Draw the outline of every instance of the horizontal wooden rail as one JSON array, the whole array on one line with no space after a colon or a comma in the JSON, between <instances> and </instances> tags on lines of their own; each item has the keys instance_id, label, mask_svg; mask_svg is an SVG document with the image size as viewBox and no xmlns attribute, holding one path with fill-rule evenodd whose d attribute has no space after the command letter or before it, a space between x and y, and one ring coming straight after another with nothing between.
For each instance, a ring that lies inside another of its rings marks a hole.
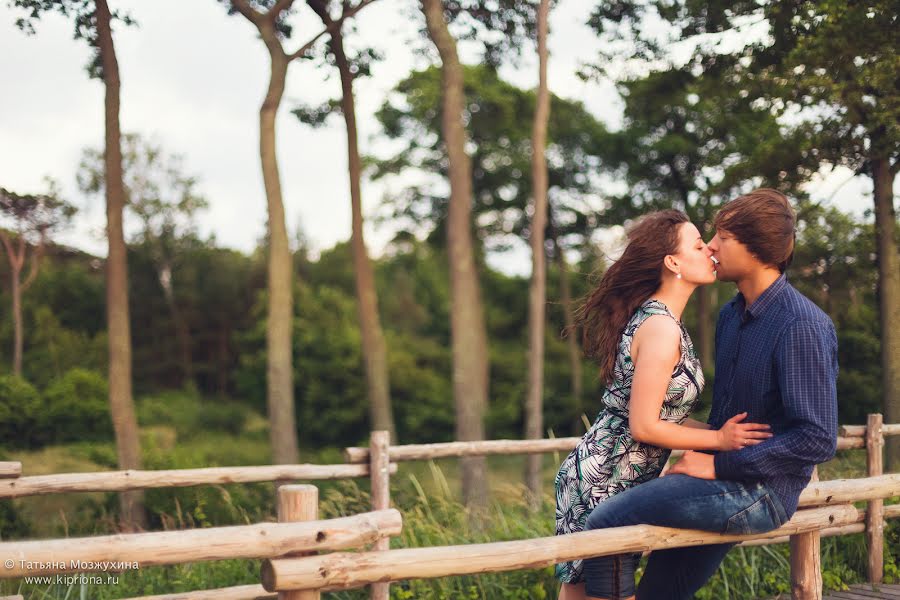
<instances>
[{"instance_id":1,"label":"horizontal wooden rail","mask_svg":"<svg viewBox=\"0 0 900 600\"><path fill-rule=\"evenodd\" d=\"M859 512L851 504L799 510L790 521L777 530L760 535L742 536L728 536L701 531L640 525L518 541L354 553L342 552L309 557L266 560L261 571L263 587L269 591L316 589L324 591L351 588L378 582L439 577L546 567L554 564L583 558L670 548L778 537L855 523Z\"/></svg>"},{"instance_id":2,"label":"horizontal wooden rail","mask_svg":"<svg viewBox=\"0 0 900 600\"><path fill-rule=\"evenodd\" d=\"M489 455L508 455L545 453L561 451L570 452L582 438L576 437L534 440L492 440L389 446L389 457L392 462L434 459L438 458ZM349 463L358 464L369 463L369 447L347 447L344 452L345 460Z\"/></svg>"},{"instance_id":3,"label":"horizontal wooden rail","mask_svg":"<svg viewBox=\"0 0 900 600\"><path fill-rule=\"evenodd\" d=\"M827 505L887 498L900 495L900 473L896 473L873 477L854 479L839 479L810 483L799 496L799 507L806 507Z\"/></svg>"},{"instance_id":4,"label":"horizontal wooden rail","mask_svg":"<svg viewBox=\"0 0 900 600\"><path fill-rule=\"evenodd\" d=\"M427 460L441 458L471 456L506 455L536 454L540 453L569 452L581 441L581 437L568 437L534 440L493 440L389 446L389 457L392 462ZM864 430L866 426L844 426L844 428L853 427L853 435L843 435L837 439L837 450L865 448ZM345 460L352 464L367 464L369 460L369 447L347 447L344 451ZM674 450L671 457L680 456L684 451ZM856 434L856 427L861 427L863 431L862 436Z\"/></svg>"},{"instance_id":5,"label":"horizontal wooden rail","mask_svg":"<svg viewBox=\"0 0 900 600\"><path fill-rule=\"evenodd\" d=\"M7 498L72 492L121 491L141 489L274 481L309 481L369 477L369 468L367 464L336 464L330 465L296 464L288 465L246 466L169 470L135 470L81 473L71 473L21 477L17 479L0 480L0 498ZM396 472L397 464L391 464L392 472Z\"/></svg>"},{"instance_id":6,"label":"horizontal wooden rail","mask_svg":"<svg viewBox=\"0 0 900 600\"><path fill-rule=\"evenodd\" d=\"M384 536L399 535L402 527L402 516L395 508L334 519L291 523L272 523L199 529L18 542L5 542L0 545L0 578L99 571L122 571L137 567L230 559L253 559L279 557L295 552L345 549L369 544Z\"/></svg>"},{"instance_id":7,"label":"horizontal wooden rail","mask_svg":"<svg viewBox=\"0 0 900 600\"><path fill-rule=\"evenodd\" d=\"M866 529L865 520L867 511L863 509L858 511L856 522L851 524L823 529L820 533L822 537L827 537L847 535L864 532ZM762 540L754 540L742 542L740 546L748 546L771 545L789 542L789 535L784 537ZM891 519L900 518L900 505L891 505L884 508L884 520Z\"/></svg>"},{"instance_id":8,"label":"horizontal wooden rail","mask_svg":"<svg viewBox=\"0 0 900 600\"><path fill-rule=\"evenodd\" d=\"M269 600L277 597L277 592L267 592L262 586L257 584L205 590L128 598L124 600ZM864 522L866 510L858 510L854 523L847 525L823 529L820 534L824 537L846 535L863 532L865 528ZM748 540L740 543L741 546L749 546L772 545L789 542L789 535L780 537ZM884 519L900 518L900 504L885 507L884 514Z\"/></svg>"},{"instance_id":9,"label":"horizontal wooden rail","mask_svg":"<svg viewBox=\"0 0 900 600\"><path fill-rule=\"evenodd\" d=\"M137 597L127 598L120 600L268 600L277 598L277 593L268 592L259 584L236 586L205 590Z\"/></svg>"},{"instance_id":10,"label":"horizontal wooden rail","mask_svg":"<svg viewBox=\"0 0 900 600\"><path fill-rule=\"evenodd\" d=\"M22 470L21 462L6 462L0 461L0 479L4 479L17 478L21 476Z\"/></svg>"},{"instance_id":11,"label":"horizontal wooden rail","mask_svg":"<svg viewBox=\"0 0 900 600\"><path fill-rule=\"evenodd\" d=\"M846 437L865 437L867 426L865 425L844 425L839 427L839 436ZM882 432L884 436L889 436L900 435L900 424L882 424Z\"/></svg>"}]
</instances>

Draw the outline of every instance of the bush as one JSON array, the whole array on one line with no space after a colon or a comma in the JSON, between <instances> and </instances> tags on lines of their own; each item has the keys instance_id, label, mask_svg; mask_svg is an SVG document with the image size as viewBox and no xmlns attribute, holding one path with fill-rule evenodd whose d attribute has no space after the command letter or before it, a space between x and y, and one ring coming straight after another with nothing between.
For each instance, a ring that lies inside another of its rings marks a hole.
<instances>
[{"instance_id":1,"label":"bush","mask_svg":"<svg viewBox=\"0 0 900 600\"><path fill-rule=\"evenodd\" d=\"M206 431L222 431L235 435L242 433L251 411L248 407L232 402L203 402L196 392L182 390L166 392L144 397L138 400L136 409L140 427L165 426L173 427L181 440Z\"/></svg>"},{"instance_id":2,"label":"bush","mask_svg":"<svg viewBox=\"0 0 900 600\"><path fill-rule=\"evenodd\" d=\"M249 408L232 402L228 403L221 403L205 404L201 413L202 427L206 430L214 430L221 431L235 435L242 433L248 418Z\"/></svg>"},{"instance_id":3,"label":"bush","mask_svg":"<svg viewBox=\"0 0 900 600\"><path fill-rule=\"evenodd\" d=\"M105 441L113 438L113 430L108 401L108 385L105 378L97 372L76 368L70 370L50 384L45 392L45 419L43 427L48 440L56 443L72 441Z\"/></svg>"},{"instance_id":4,"label":"bush","mask_svg":"<svg viewBox=\"0 0 900 600\"><path fill-rule=\"evenodd\" d=\"M14 375L0 375L0 436L6 448L24 448L35 447L44 441L40 427L42 419L42 404L37 389L24 379Z\"/></svg>"}]
</instances>

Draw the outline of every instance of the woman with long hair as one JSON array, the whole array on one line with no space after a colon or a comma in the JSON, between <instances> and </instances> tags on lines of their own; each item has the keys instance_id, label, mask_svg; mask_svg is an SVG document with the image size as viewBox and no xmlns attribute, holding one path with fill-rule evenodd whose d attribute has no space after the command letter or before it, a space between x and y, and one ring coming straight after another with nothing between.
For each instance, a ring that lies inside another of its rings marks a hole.
<instances>
[{"instance_id":1,"label":"woman with long hair","mask_svg":"<svg viewBox=\"0 0 900 600\"><path fill-rule=\"evenodd\" d=\"M624 490L659 477L672 449L697 450L732 450L759 443L771 436L768 425L741 422L747 413L736 415L717 431L689 417L703 391L704 375L681 316L695 288L716 281L715 262L699 231L680 210L666 210L646 215L630 229L624 254L605 272L596 288L586 298L577 316L583 332L584 353L598 362L601 380L605 385L601 401L603 406L592 426L562 464L556 478L556 535L583 531L586 518L598 503ZM555 571L562 584L559 600L580 600L585 598L581 560L558 564ZM633 598L634 582L622 577L616 561L604 584L610 599Z\"/></svg>"}]
</instances>

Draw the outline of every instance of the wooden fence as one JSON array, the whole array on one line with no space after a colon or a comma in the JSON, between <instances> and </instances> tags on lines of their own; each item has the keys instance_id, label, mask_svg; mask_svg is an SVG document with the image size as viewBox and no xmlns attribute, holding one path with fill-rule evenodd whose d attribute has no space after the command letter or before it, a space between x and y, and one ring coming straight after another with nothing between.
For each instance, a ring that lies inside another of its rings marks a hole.
<instances>
[{"instance_id":1,"label":"wooden fence","mask_svg":"<svg viewBox=\"0 0 900 600\"><path fill-rule=\"evenodd\" d=\"M372 598L387 599L390 581L537 568L580 558L733 541L746 546L790 542L793 598L821 598L821 573L818 561L820 537L865 532L869 549L868 578L877 584L883 577L883 532L885 519L900 517L900 505L883 506L883 499L900 496L900 474L883 475L884 435L900 435L900 424L883 425L881 415L870 415L866 426L841 426L838 448L866 448L868 478L812 482L800 497L800 509L788 523L776 531L754 536L727 536L698 531L638 526L510 542L389 550L389 537L399 535L403 523L399 511L390 508L389 479L400 461L448 457L525 454L570 451L581 438L537 440L499 440L399 446L389 446L387 432L373 432L369 448L346 448L347 465L290 465L156 471L130 471L22 477L20 463L0 463L0 498L69 492L108 491L245 482L313 480L368 477L372 480L372 512L330 520L317 520L318 491L311 485L284 485L278 491L278 523L52 540L0 542L1 578L16 578L24 576L123 570L131 563L146 566L232 559L264 559L260 584L141 598L175 600L277 598L313 600L323 591L371 585ZM852 502L867 501L866 509L859 510ZM372 548L359 552L345 551L367 545Z\"/></svg>"}]
</instances>

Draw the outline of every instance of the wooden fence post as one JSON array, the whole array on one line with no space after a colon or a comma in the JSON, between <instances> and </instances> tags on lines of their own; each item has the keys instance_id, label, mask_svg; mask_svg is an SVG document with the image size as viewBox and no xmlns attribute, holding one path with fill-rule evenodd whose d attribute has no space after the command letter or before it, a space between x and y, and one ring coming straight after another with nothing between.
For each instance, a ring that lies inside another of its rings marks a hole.
<instances>
[{"instance_id":1,"label":"wooden fence post","mask_svg":"<svg viewBox=\"0 0 900 600\"><path fill-rule=\"evenodd\" d=\"M874 583L881 583L883 579L883 567L884 563L883 548L884 516L884 504L882 499L868 501L866 517L866 535L868 550L868 581ZM869 477L883 475L883 451L885 442L883 432L883 418L881 414L869 414L867 423L866 438L867 468Z\"/></svg>"},{"instance_id":2,"label":"wooden fence post","mask_svg":"<svg viewBox=\"0 0 900 600\"><path fill-rule=\"evenodd\" d=\"M22 471L22 467L21 462L0 462L0 478L5 479L11 479L20 478Z\"/></svg>"},{"instance_id":3,"label":"wooden fence post","mask_svg":"<svg viewBox=\"0 0 900 600\"><path fill-rule=\"evenodd\" d=\"M388 431L372 431L370 442L370 466L371 488L372 510L381 510L390 508L390 474L389 469L390 459L389 455L390 435ZM389 583L372 583L370 595L371 600L389 600ZM386 537L381 537L374 545L374 550L390 550L390 539Z\"/></svg>"},{"instance_id":4,"label":"wooden fence post","mask_svg":"<svg viewBox=\"0 0 900 600\"><path fill-rule=\"evenodd\" d=\"M822 600L821 547L821 538L819 530L790 536L791 582L792 600ZM811 482L819 481L817 467L813 471Z\"/></svg>"},{"instance_id":5,"label":"wooden fence post","mask_svg":"<svg viewBox=\"0 0 900 600\"><path fill-rule=\"evenodd\" d=\"M278 522L312 521L318 519L318 490L316 486L299 484L283 485L278 488ZM298 590L300 591L278 592L278 600L319 600L321 595L318 590ZM293 556L302 556L310 554L305 552L290 555Z\"/></svg>"}]
</instances>

